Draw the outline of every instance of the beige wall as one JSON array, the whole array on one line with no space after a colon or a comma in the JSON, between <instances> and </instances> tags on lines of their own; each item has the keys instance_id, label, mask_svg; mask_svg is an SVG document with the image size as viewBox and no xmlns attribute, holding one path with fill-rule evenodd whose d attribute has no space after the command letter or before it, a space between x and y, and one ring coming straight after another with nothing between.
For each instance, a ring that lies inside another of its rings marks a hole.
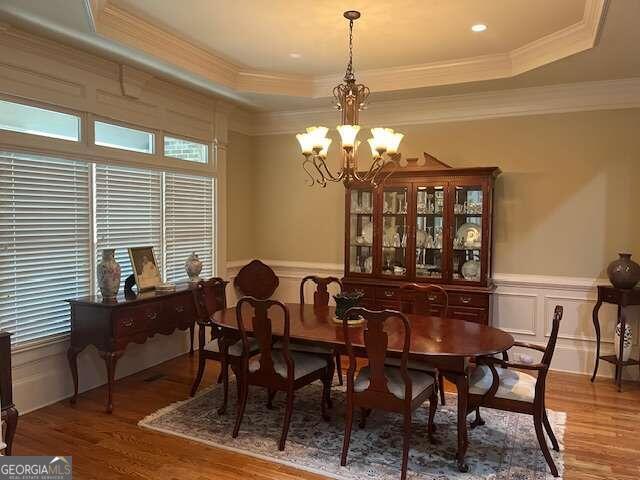
<instances>
[{"instance_id":1,"label":"beige wall","mask_svg":"<svg viewBox=\"0 0 640 480\"><path fill-rule=\"evenodd\" d=\"M253 248L254 228L253 218L254 198L253 186L255 181L252 158L252 139L248 136L235 132L229 132L229 142L227 160L227 260L231 261L251 258L254 254Z\"/></svg>"},{"instance_id":2,"label":"beige wall","mask_svg":"<svg viewBox=\"0 0 640 480\"><path fill-rule=\"evenodd\" d=\"M399 127L407 135L401 149L406 155L427 151L453 166L499 166L503 171L496 188L495 237L495 272L527 274L593 277L604 277L604 269L619 251L630 251L640 257L640 224L637 213L640 197L636 184L640 179L640 109L574 113ZM246 226L231 233L230 250L237 244L246 247L242 235L256 233L252 256L278 260L337 263L343 260L344 187L333 184L324 189L307 187L294 135L253 137L253 231ZM236 215L241 215L232 204L229 209ZM246 213L246 203L239 208ZM231 258L239 258L236 250Z\"/></svg>"}]
</instances>

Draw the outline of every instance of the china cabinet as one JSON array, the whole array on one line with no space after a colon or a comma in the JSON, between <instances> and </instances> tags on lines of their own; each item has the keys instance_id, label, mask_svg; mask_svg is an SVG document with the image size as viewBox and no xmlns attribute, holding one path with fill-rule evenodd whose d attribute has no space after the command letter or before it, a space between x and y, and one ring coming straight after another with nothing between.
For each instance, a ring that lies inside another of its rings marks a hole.
<instances>
[{"instance_id":1,"label":"china cabinet","mask_svg":"<svg viewBox=\"0 0 640 480\"><path fill-rule=\"evenodd\" d=\"M489 324L491 317L491 293L495 289L491 278L493 192L495 179L501 171L497 167L451 168L427 155L428 161L425 166L418 165L416 160L408 160L406 167L398 168L379 188L355 184L346 190L345 239L345 272L343 283L346 290L362 290L365 294L362 304L369 307L386 308L398 308L400 301L412 303L412 293L400 293L399 288L404 283L434 283L443 286L449 294L449 317ZM441 313L441 303L437 297L430 300L434 313Z\"/></svg>"}]
</instances>

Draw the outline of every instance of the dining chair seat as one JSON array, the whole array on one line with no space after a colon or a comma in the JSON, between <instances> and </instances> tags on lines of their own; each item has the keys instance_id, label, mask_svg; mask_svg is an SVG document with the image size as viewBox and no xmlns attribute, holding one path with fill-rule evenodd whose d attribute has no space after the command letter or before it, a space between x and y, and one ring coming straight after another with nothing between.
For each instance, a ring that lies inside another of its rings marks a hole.
<instances>
[{"instance_id":1,"label":"dining chair seat","mask_svg":"<svg viewBox=\"0 0 640 480\"><path fill-rule=\"evenodd\" d=\"M232 356L236 357L240 357L242 354L242 340L238 340L237 342L229 346L227 353ZM220 351L219 338L216 338L205 345L204 349L208 351L213 352L219 353ZM249 355L259 352L259 344L255 338L251 338L248 343L249 343Z\"/></svg>"},{"instance_id":2,"label":"dining chair seat","mask_svg":"<svg viewBox=\"0 0 640 480\"><path fill-rule=\"evenodd\" d=\"M534 403L536 379L535 377L514 369L508 369L496 367L499 379L499 385L494 397L525 402L530 403ZM484 395L491 388L493 377L490 368L486 365L479 365L471 375L469 383L469 394Z\"/></svg>"},{"instance_id":3,"label":"dining chair seat","mask_svg":"<svg viewBox=\"0 0 640 480\"><path fill-rule=\"evenodd\" d=\"M387 388L393 395L399 399L405 399L405 383L402 377L400 368L389 366L384 367L384 373L387 380ZM408 374L411 380L412 390L412 400L420 395L428 388L434 384L435 380L433 376L417 370L408 370ZM363 367L359 372L354 383L354 392L362 392L368 389L370 384L370 378L371 372L369 367Z\"/></svg>"},{"instance_id":4,"label":"dining chair seat","mask_svg":"<svg viewBox=\"0 0 640 480\"><path fill-rule=\"evenodd\" d=\"M407 368L410 369L432 374L433 375L437 375L438 371L437 368L426 362L421 361L409 360L407 363ZM399 367L401 363L401 358L389 357L385 359L385 364L389 366Z\"/></svg>"},{"instance_id":5,"label":"dining chair seat","mask_svg":"<svg viewBox=\"0 0 640 480\"><path fill-rule=\"evenodd\" d=\"M297 352L319 354L332 354L334 348L316 344L310 344L294 342L290 342L289 346L289 350L293 352ZM272 348L277 349L282 349L282 341L277 341Z\"/></svg>"},{"instance_id":6,"label":"dining chair seat","mask_svg":"<svg viewBox=\"0 0 640 480\"><path fill-rule=\"evenodd\" d=\"M319 356L299 352L289 351L294 364L294 380L301 378L315 371L326 368L328 365L327 359ZM287 378L287 365L283 354L279 351L272 350L272 357L274 369L278 375ZM258 371L260 367L260 356L253 358L249 365L249 371L254 372Z\"/></svg>"}]
</instances>

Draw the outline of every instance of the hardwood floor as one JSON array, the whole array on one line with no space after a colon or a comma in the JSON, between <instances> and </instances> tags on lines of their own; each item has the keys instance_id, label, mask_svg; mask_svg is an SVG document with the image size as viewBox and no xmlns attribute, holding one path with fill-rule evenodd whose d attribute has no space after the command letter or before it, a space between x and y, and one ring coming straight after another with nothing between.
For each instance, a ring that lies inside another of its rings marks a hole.
<instances>
[{"instance_id":1,"label":"hardwood floor","mask_svg":"<svg viewBox=\"0 0 640 480\"><path fill-rule=\"evenodd\" d=\"M66 400L21 417L14 445L14 455L73 455L74 479L166 479L197 480L214 478L222 480L251 479L258 480L275 479L284 480L297 478L318 479L323 477L276 464L139 428L136 423L146 415L166 405L186 398L197 367L196 357L183 356L116 382L114 414L104 414L105 387L81 394L76 407L71 407ZM640 476L640 384L625 382L623 393L618 393L609 379L599 379L593 386L587 377L553 372L548 379L547 408L568 412L565 440L566 479L606 479L637 480ZM217 366L213 362L208 366L202 386L213 382L217 373Z\"/></svg>"}]
</instances>

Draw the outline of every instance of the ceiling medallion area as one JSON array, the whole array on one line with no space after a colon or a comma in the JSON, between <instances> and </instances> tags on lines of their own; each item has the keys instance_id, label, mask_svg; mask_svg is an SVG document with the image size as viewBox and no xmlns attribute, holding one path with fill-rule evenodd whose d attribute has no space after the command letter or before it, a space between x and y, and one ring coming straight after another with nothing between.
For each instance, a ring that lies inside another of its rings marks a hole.
<instances>
[{"instance_id":1,"label":"ceiling medallion area","mask_svg":"<svg viewBox=\"0 0 640 480\"><path fill-rule=\"evenodd\" d=\"M337 110L341 112L341 124L336 127L341 139L341 151L342 161L340 169L333 174L326 162L328 152L332 139L326 136L329 130L327 127L319 126L308 127L305 132L296 135L304 159L301 165L310 178L306 181L310 187L317 184L324 188L330 182L341 182L348 188L354 183L369 184L375 187L384 182L398 166L400 158L398 147L404 135L391 129L382 127L371 129L372 137L367 140L371 149L372 161L368 168L362 170L358 164L358 150L361 142L356 139L360 130L359 119L359 112L366 108L366 102L370 92L368 87L357 83L353 69L353 23L362 15L357 11L348 11L343 14L349 22L349 57L343 82L332 89Z\"/></svg>"}]
</instances>

